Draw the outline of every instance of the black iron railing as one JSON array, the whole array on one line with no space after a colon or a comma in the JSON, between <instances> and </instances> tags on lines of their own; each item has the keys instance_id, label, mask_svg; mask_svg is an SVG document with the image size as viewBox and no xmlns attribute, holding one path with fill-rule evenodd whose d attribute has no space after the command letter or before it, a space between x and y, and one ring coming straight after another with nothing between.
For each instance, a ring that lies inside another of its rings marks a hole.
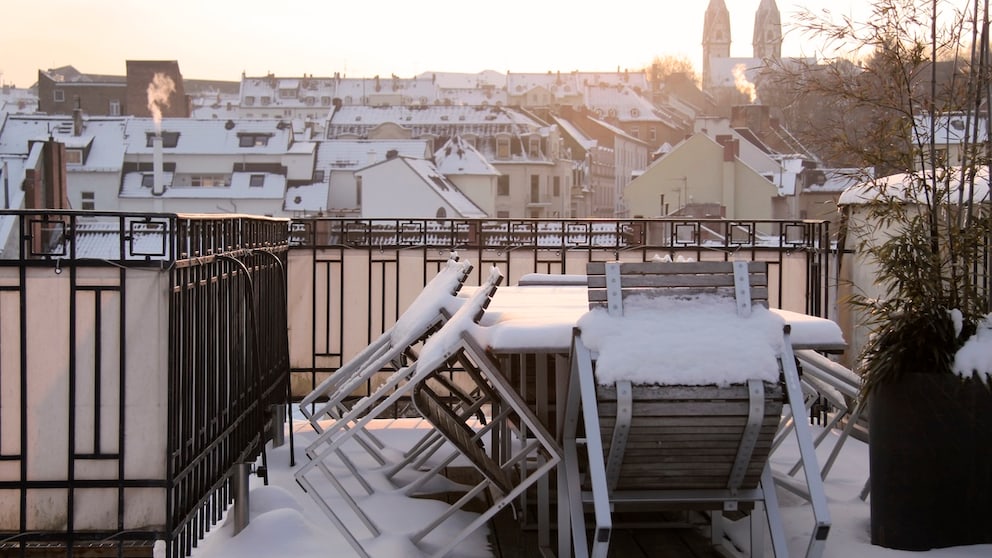
<instances>
[{"instance_id":1,"label":"black iron railing","mask_svg":"<svg viewBox=\"0 0 992 558\"><path fill-rule=\"evenodd\" d=\"M56 211L0 211L0 310L0 463L0 504L7 512L0 527L0 554L61 554L150 555L155 540L165 540L169 556L185 555L220 516L232 497L229 487L232 465L264 458L265 424L271 405L286 402L289 357L286 333L286 276L288 229L286 220L239 216L197 216Z\"/></svg>"},{"instance_id":2,"label":"black iron railing","mask_svg":"<svg viewBox=\"0 0 992 558\"><path fill-rule=\"evenodd\" d=\"M750 259L769 262L771 305L828 318L834 303L836 284L829 281L834 265L834 246L828 221L781 221L665 219L585 220L505 219L481 220L377 219L294 219L291 234L293 263L289 279L302 311L289 317L296 350L292 355L293 395L298 398L308 394L314 385L388 328L454 250L477 266L469 282L480 280L478 270L496 264L512 284L527 273L584 274L587 261L647 261L657 258L712 260Z\"/></svg>"},{"instance_id":3,"label":"black iron railing","mask_svg":"<svg viewBox=\"0 0 992 558\"><path fill-rule=\"evenodd\" d=\"M165 539L170 556L186 555L229 505L231 468L239 463L264 461L265 424L271 405L301 396L391 325L454 250L477 266L468 283L477 283L488 265L498 265L511 285L527 273L582 274L588 261L645 261L656 258L755 259L769 262L771 305L827 316L831 305L832 247L827 223L808 221L631 220L397 220L309 219L292 221L240 216L198 216L51 211L1 211L0 220L0 430L0 505L16 511L10 524L0 524L0 550L25 555L45 544L71 555L81 548L104 548L117 556ZM86 517L82 509L109 509L105 518ZM55 502L50 509L36 503Z\"/></svg>"}]
</instances>

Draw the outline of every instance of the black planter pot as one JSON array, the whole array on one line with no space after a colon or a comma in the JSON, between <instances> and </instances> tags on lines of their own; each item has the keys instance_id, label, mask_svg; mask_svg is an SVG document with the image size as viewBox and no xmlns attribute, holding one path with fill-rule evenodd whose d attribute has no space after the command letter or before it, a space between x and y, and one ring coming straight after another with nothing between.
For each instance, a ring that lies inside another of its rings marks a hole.
<instances>
[{"instance_id":1,"label":"black planter pot","mask_svg":"<svg viewBox=\"0 0 992 558\"><path fill-rule=\"evenodd\" d=\"M896 382L878 386L870 397L869 420L871 493L870 498L872 544L903 550L922 550L952 546L992 543L992 392L976 380L963 380L957 376L913 373Z\"/></svg>"}]
</instances>

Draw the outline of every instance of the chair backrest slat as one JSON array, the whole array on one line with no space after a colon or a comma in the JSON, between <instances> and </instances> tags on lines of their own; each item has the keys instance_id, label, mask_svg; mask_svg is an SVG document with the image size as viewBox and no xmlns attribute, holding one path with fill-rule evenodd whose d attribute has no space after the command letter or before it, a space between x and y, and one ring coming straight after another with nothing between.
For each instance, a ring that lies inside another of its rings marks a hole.
<instances>
[{"instance_id":1,"label":"chair backrest slat","mask_svg":"<svg viewBox=\"0 0 992 558\"><path fill-rule=\"evenodd\" d=\"M652 297L663 296L693 296L710 293L722 296L735 297L736 288L733 261L705 261L701 262L619 262L621 292L624 299L637 295ZM589 308L606 307L609 289L605 262L592 262L587 265L588 287ZM747 263L747 275L750 287L751 304L768 305L768 283L767 262L753 261Z\"/></svg>"}]
</instances>

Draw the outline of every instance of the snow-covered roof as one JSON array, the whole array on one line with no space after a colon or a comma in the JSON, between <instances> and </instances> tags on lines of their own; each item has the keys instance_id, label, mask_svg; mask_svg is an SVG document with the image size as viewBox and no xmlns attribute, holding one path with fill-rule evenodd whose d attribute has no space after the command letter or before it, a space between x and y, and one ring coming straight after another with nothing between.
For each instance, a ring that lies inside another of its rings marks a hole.
<instances>
[{"instance_id":1,"label":"snow-covered roof","mask_svg":"<svg viewBox=\"0 0 992 558\"><path fill-rule=\"evenodd\" d=\"M907 200L912 193L914 180L918 180L927 172L927 180L931 178L927 171L912 173L900 173L857 184L844 190L837 202L839 206L848 205L857 205L888 198L893 198L897 200ZM974 201L990 202L987 168L983 167L975 178L973 197ZM951 201L957 200L957 193L960 183L960 172L954 172L948 179ZM915 194L919 203L927 203L922 189L916 188ZM943 188L942 183L932 188Z\"/></svg>"},{"instance_id":2,"label":"snow-covered roof","mask_svg":"<svg viewBox=\"0 0 992 558\"><path fill-rule=\"evenodd\" d=\"M504 106L508 105L508 95L504 89L442 89L438 92L440 103L448 106L455 105L478 106Z\"/></svg>"},{"instance_id":3,"label":"snow-covered roof","mask_svg":"<svg viewBox=\"0 0 992 558\"><path fill-rule=\"evenodd\" d=\"M485 212L469 198L453 183L442 174L432 162L424 159L401 157L393 157L384 161L376 163L356 172L357 176L362 174L364 170L382 165L404 164L418 177L425 186L448 204L458 215L449 217L474 218L483 218L487 216Z\"/></svg>"},{"instance_id":4,"label":"snow-covered roof","mask_svg":"<svg viewBox=\"0 0 992 558\"><path fill-rule=\"evenodd\" d=\"M403 160L417 173L430 188L448 203L462 218L482 218L487 217L486 213L473 202L456 186L442 174L432 162L422 159L416 159L404 158Z\"/></svg>"},{"instance_id":5,"label":"snow-covered roof","mask_svg":"<svg viewBox=\"0 0 992 558\"><path fill-rule=\"evenodd\" d=\"M314 213L323 211L327 209L329 185L326 181L306 185L298 186L291 186L286 189L285 197L283 206L285 211L294 212L301 212Z\"/></svg>"},{"instance_id":6,"label":"snow-covered roof","mask_svg":"<svg viewBox=\"0 0 992 558\"><path fill-rule=\"evenodd\" d=\"M555 115L551 115L552 122L562 130L562 132L570 137L584 149L589 150L595 147L598 143L596 139L590 137L586 134L569 120Z\"/></svg>"},{"instance_id":7,"label":"snow-covered roof","mask_svg":"<svg viewBox=\"0 0 992 558\"><path fill-rule=\"evenodd\" d=\"M966 138L971 143L975 142L976 138L981 139L986 138L988 131L987 120L983 115L977 118L966 113L948 113L932 116L928 114L915 116L914 120L915 130L923 143L929 143L931 120L933 121L934 131L934 142L938 144L962 144Z\"/></svg>"},{"instance_id":8,"label":"snow-covered roof","mask_svg":"<svg viewBox=\"0 0 992 558\"><path fill-rule=\"evenodd\" d=\"M388 152L395 151L398 156L418 158L426 158L430 156L428 140L418 139L396 140L357 140L336 139L321 141L317 156L317 170L333 171L338 170L356 170L386 159Z\"/></svg>"},{"instance_id":9,"label":"snow-covered roof","mask_svg":"<svg viewBox=\"0 0 992 558\"><path fill-rule=\"evenodd\" d=\"M587 87L585 97L585 105L603 117L611 117L623 122L630 122L653 121L669 123L658 114L654 106L649 100L638 94L631 88L623 85L611 86L604 84L603 86Z\"/></svg>"},{"instance_id":10,"label":"snow-covered roof","mask_svg":"<svg viewBox=\"0 0 992 558\"><path fill-rule=\"evenodd\" d=\"M487 159L474 147L459 136L454 136L434 154L435 165L440 172L445 175L501 175L499 171L489 163Z\"/></svg>"},{"instance_id":11,"label":"snow-covered roof","mask_svg":"<svg viewBox=\"0 0 992 558\"><path fill-rule=\"evenodd\" d=\"M386 123L394 123L401 126L430 125L443 124L447 125L492 124L514 124L525 125L532 128L538 128L539 124L532 119L512 109L497 107L467 106L430 106L426 107L412 106L373 107L369 106L344 106L334 114L328 128L352 125L372 127Z\"/></svg>"},{"instance_id":12,"label":"snow-covered roof","mask_svg":"<svg viewBox=\"0 0 992 558\"><path fill-rule=\"evenodd\" d=\"M290 152L304 153L313 151L313 144L303 143L291 146L292 128L286 121L267 119L243 119L226 121L210 119L164 118L161 124L162 135L179 134L174 147L163 146L165 153L210 155L231 154L284 154ZM153 148L148 141L148 135L156 133L156 126L151 118L130 118L127 122L126 141L128 154L152 154ZM243 142L251 144L242 148Z\"/></svg>"},{"instance_id":13,"label":"snow-covered roof","mask_svg":"<svg viewBox=\"0 0 992 558\"><path fill-rule=\"evenodd\" d=\"M491 70L486 70L476 73L434 72L430 71L421 73L417 77L423 79L430 79L442 88L449 89L470 89L481 88L485 86L492 86L496 88L506 88L507 82L507 76L499 72Z\"/></svg>"},{"instance_id":14,"label":"snow-covered roof","mask_svg":"<svg viewBox=\"0 0 992 558\"><path fill-rule=\"evenodd\" d=\"M864 175L863 169L845 168L818 169L813 173L817 173L818 177L814 182L803 186L803 192L839 193L857 184Z\"/></svg>"},{"instance_id":15,"label":"snow-covered roof","mask_svg":"<svg viewBox=\"0 0 992 558\"><path fill-rule=\"evenodd\" d=\"M67 165L68 172L112 172L120 169L124 158L124 139L126 132L127 117L92 117L84 119L80 136L73 135L73 118L68 116L8 115L0 131L0 155L28 155L30 142L37 141L44 141L50 138L65 144L68 149L80 149L85 151L85 157L82 164L71 163Z\"/></svg>"},{"instance_id":16,"label":"snow-covered roof","mask_svg":"<svg viewBox=\"0 0 992 558\"><path fill-rule=\"evenodd\" d=\"M584 87L576 72L562 74L550 72L546 73L507 73L507 92L512 95L523 95L532 90L539 88L545 89L557 99L581 95Z\"/></svg>"}]
</instances>

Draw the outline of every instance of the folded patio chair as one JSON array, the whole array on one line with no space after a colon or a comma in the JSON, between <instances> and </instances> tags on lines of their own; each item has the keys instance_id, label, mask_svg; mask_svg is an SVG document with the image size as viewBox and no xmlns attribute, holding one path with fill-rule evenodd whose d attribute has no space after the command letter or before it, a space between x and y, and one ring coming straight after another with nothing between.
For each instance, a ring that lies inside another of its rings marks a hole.
<instances>
[{"instance_id":1,"label":"folded patio chair","mask_svg":"<svg viewBox=\"0 0 992 558\"><path fill-rule=\"evenodd\" d=\"M742 369L743 380L726 385L658 385L621 378L609 383L596 380L597 357L586 346L578 329L574 338L564 440L568 508L575 556L606 557L615 514L624 509L703 510L710 512L712 542L722 544L721 515L726 512L751 516L751 556L763 556L766 519L774 554L780 558L788 554L768 457L785 401L803 401L787 331L777 369L753 375ZM657 297L691 298L701 296L728 297L735 302L737 316L750 316L753 304L767 304L767 270L764 262L671 262L625 263L589 263L588 267L590 308L605 307L610 316L625 317L624 306ZM829 528L829 519L818 473L810 483L816 522L806 556L820 556ZM807 439L800 444L805 464L818 472L807 425L797 425L797 435ZM585 511L591 504L595 525L590 546L585 527ZM579 437L580 412L585 438ZM579 444L584 445L585 458L580 460Z\"/></svg>"},{"instance_id":2,"label":"folded patio chair","mask_svg":"<svg viewBox=\"0 0 992 558\"><path fill-rule=\"evenodd\" d=\"M470 263L453 255L429 282L393 325L361 352L323 381L309 394L300 401L299 408L317 433L324 431L320 421L329 419L338 420L347 410L346 401L386 367L401 368L402 359L414 358L413 347L424 340L443 323L446 316L454 312L459 301L455 298L473 268ZM369 431L363 430L355 440L380 465L388 465L390 461L383 452L385 445ZM418 452L427 453L426 448L436 447L437 436L427 434L409 450L403 463L409 462ZM319 437L306 451L311 456L323 440ZM398 471L401 466L396 466L393 471Z\"/></svg>"},{"instance_id":3,"label":"folded patio chair","mask_svg":"<svg viewBox=\"0 0 992 558\"><path fill-rule=\"evenodd\" d=\"M795 351L795 356L802 369L801 383L809 399L826 401L833 410L833 416L812 443L817 447L845 420L843 427L820 471L821 478L825 480L845 443L861 418L862 408L856 404L861 389L861 378L850 370L814 350L807 349ZM773 445L773 452L792 432L795 427L793 414L788 412L783 415L783 423ZM776 481L783 487L808 500L809 495L805 488L788 481L782 476L776 476ZM804 464L801 458L788 471L789 476L795 476ZM867 497L867 481L861 496L863 500Z\"/></svg>"},{"instance_id":4,"label":"folded patio chair","mask_svg":"<svg viewBox=\"0 0 992 558\"><path fill-rule=\"evenodd\" d=\"M362 507L360 501L351 495L326 458L339 454L344 445L372 420L385 411L401 397L413 395L441 433L472 462L480 456L476 444L504 417L512 414L527 422L532 429L541 429L540 424L504 381L486 354L471 343L470 332L477 324L502 278L498 270L493 268L487 280L424 345L416 362L399 370L382 386L356 404L321 435L324 439L318 453L295 473L297 481L331 520L360 556L369 556L364 545L341 518L332 498L336 497L344 501L371 537L376 537L383 531ZM487 512L480 515L434 555L441 556L451 551L458 542L481 526L538 478L555 466L560 458L560 452L550 436L545 433L536 443L526 444L496 467L505 470L505 477L496 482L491 475L496 468L483 467L484 482L475 486L443 514L431 521L410 539L417 545L423 538L486 488L493 486L500 491L509 489ZM481 397L466 407L452 407L449 402L439 403L438 392L425 382L437 378L434 372L451 361L464 358L473 364L471 376L480 388ZM466 421L482 402L494 406L494 417L480 432L470 435ZM542 465L531 472L510 472L525 460L536 461L535 452L539 452ZM319 483L324 478L336 492L325 498L326 488ZM425 473L421 483L440 472L440 467ZM460 431L452 430L452 423L459 424ZM359 472L349 468L350 473L361 476ZM318 470L323 476L313 475Z\"/></svg>"}]
</instances>

